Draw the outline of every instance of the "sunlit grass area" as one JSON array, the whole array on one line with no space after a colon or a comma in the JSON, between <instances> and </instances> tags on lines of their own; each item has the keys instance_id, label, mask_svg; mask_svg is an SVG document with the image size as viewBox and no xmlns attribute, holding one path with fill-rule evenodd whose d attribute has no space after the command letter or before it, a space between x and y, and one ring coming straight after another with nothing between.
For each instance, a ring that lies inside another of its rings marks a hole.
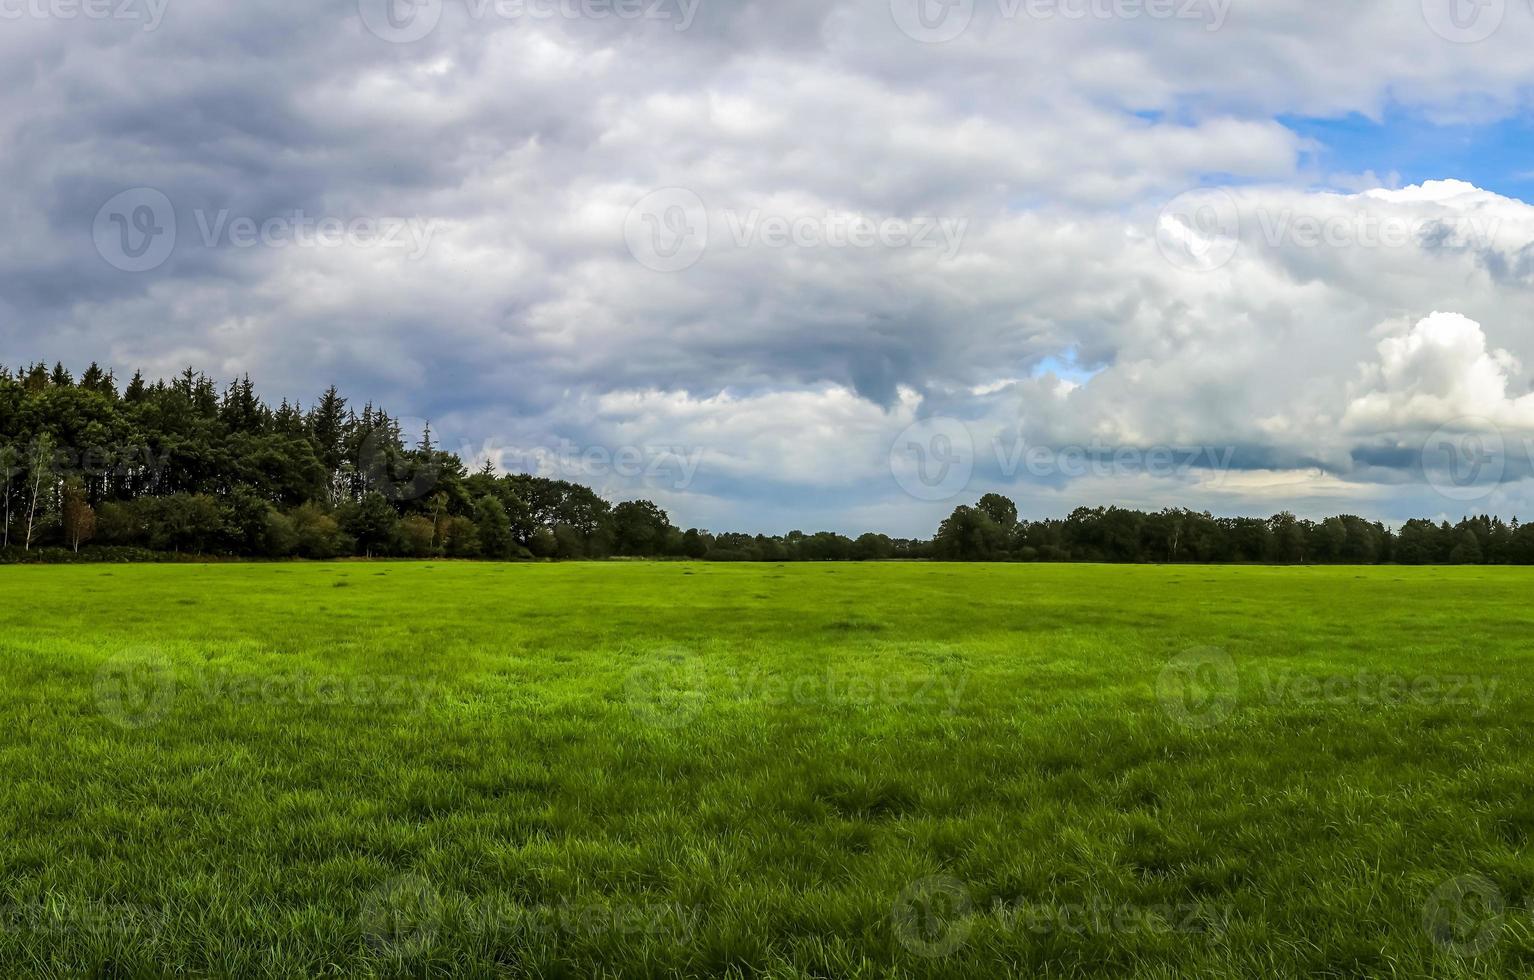
<instances>
[{"instance_id":1,"label":"sunlit grass area","mask_svg":"<svg viewBox=\"0 0 1534 980\"><path fill-rule=\"evenodd\" d=\"M197 974L966 976L1033 975L1516 975L1534 970L1529 775L1534 766L1531 574L1514 569L629 564L497 565L354 563L335 564L0 567L0 772L0 971L63 976Z\"/></svg>"}]
</instances>

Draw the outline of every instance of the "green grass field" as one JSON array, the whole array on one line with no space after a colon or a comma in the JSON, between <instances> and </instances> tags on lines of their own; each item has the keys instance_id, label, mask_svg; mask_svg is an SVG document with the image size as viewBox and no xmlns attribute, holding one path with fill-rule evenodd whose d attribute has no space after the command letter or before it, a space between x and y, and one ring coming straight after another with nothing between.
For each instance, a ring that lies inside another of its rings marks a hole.
<instances>
[{"instance_id":1,"label":"green grass field","mask_svg":"<svg viewBox=\"0 0 1534 980\"><path fill-rule=\"evenodd\" d=\"M0 971L7 975L704 975L837 977L1055 975L1527 976L1534 967L1533 861L1534 779L1534 574L1512 569L603 564L351 564L0 568L0 629L6 665L0 690Z\"/></svg>"}]
</instances>

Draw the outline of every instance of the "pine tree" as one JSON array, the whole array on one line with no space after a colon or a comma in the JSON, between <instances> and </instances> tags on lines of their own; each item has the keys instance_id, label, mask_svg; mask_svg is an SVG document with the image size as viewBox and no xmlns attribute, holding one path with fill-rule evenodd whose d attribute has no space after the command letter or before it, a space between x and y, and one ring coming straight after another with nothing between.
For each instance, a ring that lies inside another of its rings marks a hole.
<instances>
[{"instance_id":1,"label":"pine tree","mask_svg":"<svg viewBox=\"0 0 1534 980\"><path fill-rule=\"evenodd\" d=\"M346 456L347 417L346 400L340 396L336 387L332 384L309 415L309 431L315 446L316 453L328 473L333 498L340 489L339 481Z\"/></svg>"}]
</instances>

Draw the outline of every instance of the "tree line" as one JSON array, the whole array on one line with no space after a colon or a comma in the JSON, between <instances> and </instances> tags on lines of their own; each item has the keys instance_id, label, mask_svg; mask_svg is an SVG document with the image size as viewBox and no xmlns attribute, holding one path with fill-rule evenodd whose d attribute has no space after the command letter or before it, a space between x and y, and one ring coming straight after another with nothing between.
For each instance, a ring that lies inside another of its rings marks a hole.
<instances>
[{"instance_id":1,"label":"tree line","mask_svg":"<svg viewBox=\"0 0 1534 980\"><path fill-rule=\"evenodd\" d=\"M1534 526L1483 515L1456 524L1410 521L1399 532L1348 514L1313 523L1286 513L1265 519L1221 518L1186 510L1079 509L1063 520L1024 521L1012 501L995 493L955 510L929 541L869 533L855 539L829 532L770 535L681 530L656 503L643 499L612 504L583 484L523 474L498 474L488 463L472 474L459 456L435 444L428 424L412 443L382 406L353 406L332 386L309 405L264 402L247 375L221 386L191 367L172 379L149 382L138 372L125 384L93 363L76 380L64 366L36 364L14 371L0 367L0 556L152 558L164 554L273 558L433 557L486 559L672 557L728 561L832 561L877 560L1342 563L1534 563Z\"/></svg>"},{"instance_id":2,"label":"tree line","mask_svg":"<svg viewBox=\"0 0 1534 980\"><path fill-rule=\"evenodd\" d=\"M1152 513L1113 507L1079 508L1065 518L1035 521L1020 519L1014 502L999 494L987 494L972 506L960 506L940 525L931 547L931 557L953 561L1058 561L1143 563L1395 564L1534 564L1534 525L1487 515L1464 518L1455 525L1423 519L1408 520L1398 531L1354 515L1341 515L1314 522L1286 512L1267 518L1221 518L1185 509L1167 509Z\"/></svg>"},{"instance_id":3,"label":"tree line","mask_svg":"<svg viewBox=\"0 0 1534 980\"><path fill-rule=\"evenodd\" d=\"M85 556L129 558L176 554L271 558L432 557L493 559L651 557L778 561L913 558L927 544L870 534L855 540L828 532L777 536L711 533L675 527L665 511L647 499L612 504L581 484L523 474L497 474L489 464L470 474L461 458L435 444L429 426L411 443L384 407L351 405L333 385L310 405L265 403L247 375L223 386L190 367L175 378L150 382L138 372L125 384L93 363L77 380L63 365L35 364L17 371L0 368L0 480L4 480L0 553L14 558Z\"/></svg>"}]
</instances>

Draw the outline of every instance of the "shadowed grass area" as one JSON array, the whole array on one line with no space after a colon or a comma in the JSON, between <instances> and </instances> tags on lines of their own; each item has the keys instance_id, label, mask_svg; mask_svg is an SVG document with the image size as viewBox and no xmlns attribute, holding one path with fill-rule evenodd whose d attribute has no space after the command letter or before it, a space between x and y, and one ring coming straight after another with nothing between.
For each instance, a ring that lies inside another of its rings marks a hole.
<instances>
[{"instance_id":1,"label":"shadowed grass area","mask_svg":"<svg viewBox=\"0 0 1534 980\"><path fill-rule=\"evenodd\" d=\"M347 564L0 568L0 726L0 970L49 975L229 974L954 976L1041 975L1527 975L1534 967L1529 774L1534 763L1531 572L1513 569L594 564Z\"/></svg>"}]
</instances>

